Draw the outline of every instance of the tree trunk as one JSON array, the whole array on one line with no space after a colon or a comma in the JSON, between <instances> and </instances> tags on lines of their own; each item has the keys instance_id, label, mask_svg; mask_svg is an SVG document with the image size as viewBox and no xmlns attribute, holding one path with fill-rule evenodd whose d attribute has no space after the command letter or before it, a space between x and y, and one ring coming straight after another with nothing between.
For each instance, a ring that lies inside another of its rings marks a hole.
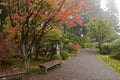
<instances>
[{"instance_id":1,"label":"tree trunk","mask_svg":"<svg viewBox=\"0 0 120 80\"><path fill-rule=\"evenodd\" d=\"M20 52L22 55L22 59L23 59L22 63L24 68L27 68L29 66L31 57L31 52L32 48L30 51L27 51L26 44L23 44L20 48Z\"/></svg>"},{"instance_id":2,"label":"tree trunk","mask_svg":"<svg viewBox=\"0 0 120 80\"><path fill-rule=\"evenodd\" d=\"M29 66L30 62L31 55L29 53L28 55L24 55L23 61L24 67L25 68L27 68Z\"/></svg>"},{"instance_id":3,"label":"tree trunk","mask_svg":"<svg viewBox=\"0 0 120 80\"><path fill-rule=\"evenodd\" d=\"M102 50L101 47L101 42L98 42L99 53L100 51L100 54Z\"/></svg>"}]
</instances>

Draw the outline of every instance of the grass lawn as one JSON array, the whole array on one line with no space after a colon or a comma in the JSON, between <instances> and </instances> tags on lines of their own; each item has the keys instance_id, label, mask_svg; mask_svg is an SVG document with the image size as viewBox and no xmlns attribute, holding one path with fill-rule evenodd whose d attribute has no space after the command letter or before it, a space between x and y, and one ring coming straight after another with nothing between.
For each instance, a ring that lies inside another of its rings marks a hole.
<instances>
[{"instance_id":1,"label":"grass lawn","mask_svg":"<svg viewBox=\"0 0 120 80\"><path fill-rule=\"evenodd\" d=\"M101 60L106 64L113 70L118 74L120 75L120 59L117 59L117 58L110 55L105 55L97 54L97 57L101 59L99 60Z\"/></svg>"}]
</instances>

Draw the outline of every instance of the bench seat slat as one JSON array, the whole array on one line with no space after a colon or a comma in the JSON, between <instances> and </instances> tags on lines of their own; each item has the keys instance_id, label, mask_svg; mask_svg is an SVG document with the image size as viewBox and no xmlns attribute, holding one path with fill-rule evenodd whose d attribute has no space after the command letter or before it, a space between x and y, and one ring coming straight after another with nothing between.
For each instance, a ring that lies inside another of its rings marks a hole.
<instances>
[{"instance_id":1,"label":"bench seat slat","mask_svg":"<svg viewBox=\"0 0 120 80\"><path fill-rule=\"evenodd\" d=\"M61 60L54 60L52 61L48 61L50 62L43 63L39 65L40 68L44 68L47 73L47 69L48 69L52 67L57 65L61 65L62 61L61 63Z\"/></svg>"},{"instance_id":2,"label":"bench seat slat","mask_svg":"<svg viewBox=\"0 0 120 80\"><path fill-rule=\"evenodd\" d=\"M39 66L42 66L47 68L48 67L55 66L53 65L61 64L61 61L57 60L53 60L55 61L52 61L40 64Z\"/></svg>"},{"instance_id":3,"label":"bench seat slat","mask_svg":"<svg viewBox=\"0 0 120 80\"><path fill-rule=\"evenodd\" d=\"M0 78L13 76L18 75L25 74L25 71L20 71L22 72L17 72L4 74L0 74Z\"/></svg>"}]
</instances>

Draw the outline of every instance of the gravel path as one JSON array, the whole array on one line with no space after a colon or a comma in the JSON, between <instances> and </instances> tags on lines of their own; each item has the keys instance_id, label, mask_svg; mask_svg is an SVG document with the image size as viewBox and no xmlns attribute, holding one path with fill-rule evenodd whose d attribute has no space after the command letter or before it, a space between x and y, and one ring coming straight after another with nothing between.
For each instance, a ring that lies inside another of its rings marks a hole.
<instances>
[{"instance_id":1,"label":"gravel path","mask_svg":"<svg viewBox=\"0 0 120 80\"><path fill-rule=\"evenodd\" d=\"M36 79L31 79L34 80L120 80L120 76L119 76L114 72L107 66L96 57L95 50L93 49L82 49L80 54L76 56L71 59L65 61L60 68L56 68L48 71L48 73L46 74L38 75L40 76L33 75L34 77L36 76Z\"/></svg>"}]
</instances>

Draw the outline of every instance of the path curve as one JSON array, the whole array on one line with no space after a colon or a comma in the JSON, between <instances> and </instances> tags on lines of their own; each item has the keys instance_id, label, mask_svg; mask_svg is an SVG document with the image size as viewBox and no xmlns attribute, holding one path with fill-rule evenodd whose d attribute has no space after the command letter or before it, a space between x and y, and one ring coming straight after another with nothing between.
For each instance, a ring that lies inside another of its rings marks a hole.
<instances>
[{"instance_id":1,"label":"path curve","mask_svg":"<svg viewBox=\"0 0 120 80\"><path fill-rule=\"evenodd\" d=\"M95 49L82 49L80 53L81 54L79 54L71 59L65 61L60 68L56 68L49 71L47 74L36 76L38 78L35 80L120 80L120 76L119 76L107 66L102 62L98 59L95 53Z\"/></svg>"}]
</instances>

